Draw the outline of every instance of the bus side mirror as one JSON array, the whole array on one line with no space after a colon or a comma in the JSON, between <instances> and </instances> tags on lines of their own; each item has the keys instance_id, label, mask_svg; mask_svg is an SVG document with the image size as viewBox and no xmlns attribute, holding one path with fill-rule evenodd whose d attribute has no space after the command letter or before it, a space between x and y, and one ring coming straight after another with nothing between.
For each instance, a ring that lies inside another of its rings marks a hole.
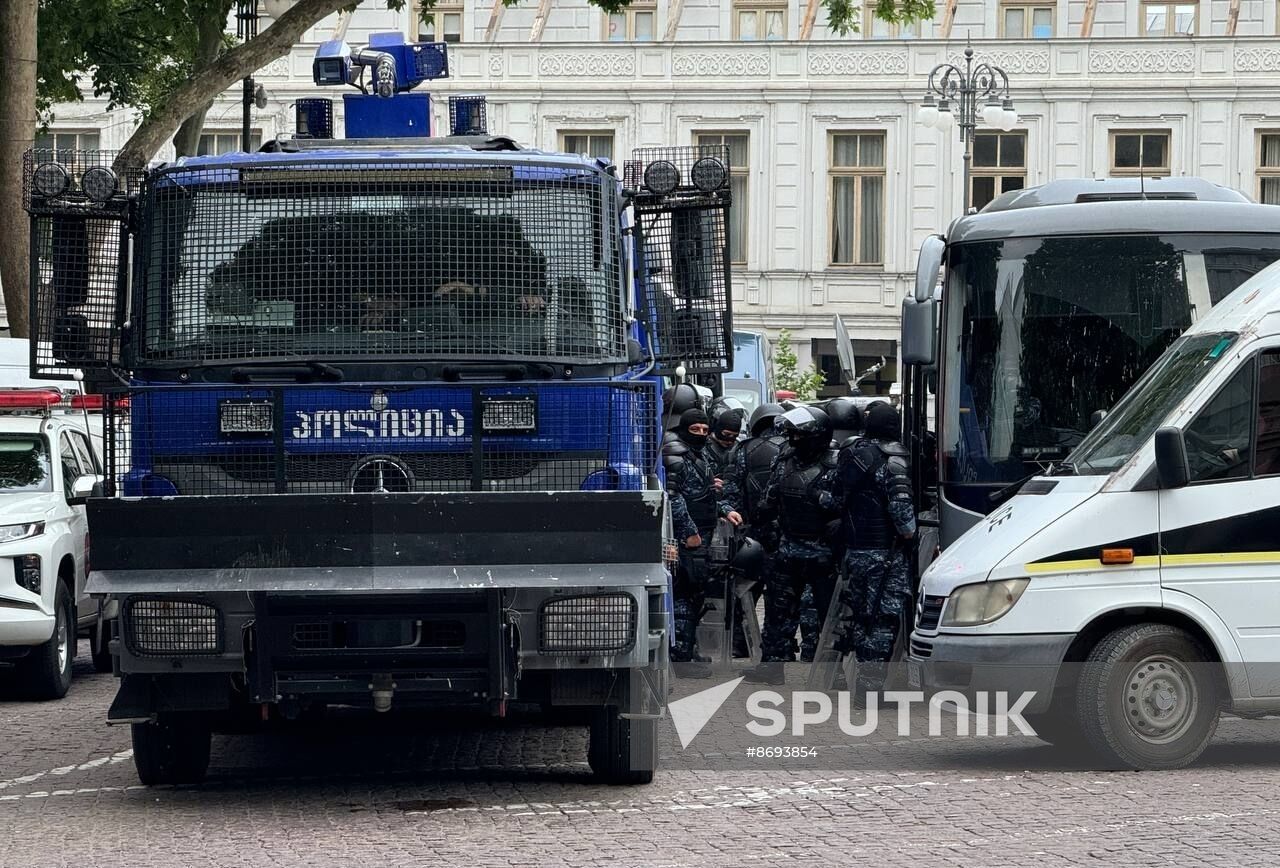
<instances>
[{"instance_id":1,"label":"bus side mirror","mask_svg":"<svg viewBox=\"0 0 1280 868\"><path fill-rule=\"evenodd\" d=\"M931 297L922 302L910 297L903 299L901 323L902 333L901 351L903 364L933 365L935 359L935 350L937 342L937 329L936 324L937 302Z\"/></svg>"},{"instance_id":2,"label":"bus side mirror","mask_svg":"<svg viewBox=\"0 0 1280 868\"><path fill-rule=\"evenodd\" d=\"M1174 427L1161 427L1156 431L1154 445L1157 471L1160 487L1164 489L1176 489L1188 485L1190 474L1184 438L1181 429Z\"/></svg>"},{"instance_id":3,"label":"bus side mirror","mask_svg":"<svg viewBox=\"0 0 1280 868\"><path fill-rule=\"evenodd\" d=\"M933 297L946 249L946 242L941 235L929 235L923 242L919 253L914 292L916 303L925 302Z\"/></svg>"}]
</instances>

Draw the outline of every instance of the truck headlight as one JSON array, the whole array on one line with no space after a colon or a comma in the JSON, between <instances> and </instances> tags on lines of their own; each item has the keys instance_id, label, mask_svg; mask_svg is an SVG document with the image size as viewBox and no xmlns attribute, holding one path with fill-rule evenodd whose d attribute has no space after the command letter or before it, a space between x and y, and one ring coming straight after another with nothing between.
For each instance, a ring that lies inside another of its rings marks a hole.
<instances>
[{"instance_id":1,"label":"truck headlight","mask_svg":"<svg viewBox=\"0 0 1280 868\"><path fill-rule=\"evenodd\" d=\"M227 399L219 402L219 420L220 432L225 435L267 435L274 431L274 407L270 399L257 399L243 400Z\"/></svg>"},{"instance_id":2,"label":"truck headlight","mask_svg":"<svg viewBox=\"0 0 1280 868\"><path fill-rule=\"evenodd\" d=\"M130 651L140 656L171 656L221 653L222 637L220 611L213 606L193 601L139 598L128 598L125 603L123 618L124 633Z\"/></svg>"},{"instance_id":3,"label":"truck headlight","mask_svg":"<svg viewBox=\"0 0 1280 868\"><path fill-rule=\"evenodd\" d=\"M544 604L539 615L540 653L553 655L586 656L620 653L629 650L635 642L637 613L635 598L625 593L613 593L554 599Z\"/></svg>"},{"instance_id":4,"label":"truck headlight","mask_svg":"<svg viewBox=\"0 0 1280 868\"><path fill-rule=\"evenodd\" d=\"M482 401L482 428L487 433L535 433L537 429L537 407L535 399L531 397L485 397Z\"/></svg>"},{"instance_id":5,"label":"truck headlight","mask_svg":"<svg viewBox=\"0 0 1280 868\"><path fill-rule=\"evenodd\" d=\"M18 524L0 526L0 543L6 543L34 537L44 533L45 523L41 521Z\"/></svg>"},{"instance_id":6,"label":"truck headlight","mask_svg":"<svg viewBox=\"0 0 1280 868\"><path fill-rule=\"evenodd\" d=\"M40 556L35 554L17 556L13 560L16 583L37 595L42 592L42 564Z\"/></svg>"},{"instance_id":7,"label":"truck headlight","mask_svg":"<svg viewBox=\"0 0 1280 868\"><path fill-rule=\"evenodd\" d=\"M951 596L942 619L942 626L962 627L975 626L992 622L1005 615L1017 602L1029 583L1029 578L976 583L960 586Z\"/></svg>"}]
</instances>

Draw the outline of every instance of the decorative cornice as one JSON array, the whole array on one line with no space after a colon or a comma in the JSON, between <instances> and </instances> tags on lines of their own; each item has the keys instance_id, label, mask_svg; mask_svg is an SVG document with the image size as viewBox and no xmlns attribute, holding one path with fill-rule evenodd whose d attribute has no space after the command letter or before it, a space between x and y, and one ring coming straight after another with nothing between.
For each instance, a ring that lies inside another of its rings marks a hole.
<instances>
[{"instance_id":1,"label":"decorative cornice","mask_svg":"<svg viewBox=\"0 0 1280 868\"><path fill-rule=\"evenodd\" d=\"M903 51L870 51L853 49L849 50L826 51L818 50L809 52L808 65L809 75L866 75L870 76L887 75L905 75L907 71L907 53Z\"/></svg>"},{"instance_id":2,"label":"decorative cornice","mask_svg":"<svg viewBox=\"0 0 1280 868\"><path fill-rule=\"evenodd\" d=\"M1089 69L1090 73L1111 74L1132 74L1193 73L1195 69L1194 53L1190 50L1117 50L1091 50L1089 58Z\"/></svg>"},{"instance_id":3,"label":"decorative cornice","mask_svg":"<svg viewBox=\"0 0 1280 868\"><path fill-rule=\"evenodd\" d=\"M770 55L765 52L743 53L745 52L725 52L675 53L672 59L672 76L768 76L771 70Z\"/></svg>"},{"instance_id":4,"label":"decorative cornice","mask_svg":"<svg viewBox=\"0 0 1280 868\"><path fill-rule=\"evenodd\" d=\"M1048 50L1025 49L1004 51L998 50L983 50L975 55L975 61L988 63L1002 69L1009 74L1048 74L1050 70L1050 62ZM963 69L963 57L957 55L948 61Z\"/></svg>"},{"instance_id":5,"label":"decorative cornice","mask_svg":"<svg viewBox=\"0 0 1280 868\"><path fill-rule=\"evenodd\" d=\"M1234 58L1234 69L1241 72L1280 71L1280 49L1272 48L1237 48Z\"/></svg>"},{"instance_id":6,"label":"decorative cornice","mask_svg":"<svg viewBox=\"0 0 1280 868\"><path fill-rule=\"evenodd\" d=\"M614 78L631 77L635 75L635 62L633 53L601 53L541 54L539 58L539 74L548 77L610 77Z\"/></svg>"}]
</instances>

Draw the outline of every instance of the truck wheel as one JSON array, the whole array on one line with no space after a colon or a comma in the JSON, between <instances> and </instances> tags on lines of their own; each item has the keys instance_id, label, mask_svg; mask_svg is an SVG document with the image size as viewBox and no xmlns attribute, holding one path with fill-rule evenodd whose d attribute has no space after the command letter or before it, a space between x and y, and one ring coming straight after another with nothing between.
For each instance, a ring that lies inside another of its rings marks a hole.
<instances>
[{"instance_id":1,"label":"truck wheel","mask_svg":"<svg viewBox=\"0 0 1280 868\"><path fill-rule=\"evenodd\" d=\"M53 634L49 640L31 651L29 655L20 661L20 676L26 694L35 699L46 700L59 699L67 693L72 679L72 663L75 653L76 641L71 597L65 582L57 581L54 604L55 622Z\"/></svg>"},{"instance_id":2,"label":"truck wheel","mask_svg":"<svg viewBox=\"0 0 1280 868\"><path fill-rule=\"evenodd\" d=\"M112 622L103 617L101 602L98 617L90 635L92 661L95 672L102 673L109 673L113 671L113 658L108 646L112 631Z\"/></svg>"},{"instance_id":3,"label":"truck wheel","mask_svg":"<svg viewBox=\"0 0 1280 868\"><path fill-rule=\"evenodd\" d=\"M607 707L596 712L591 722L588 756L589 766L601 782L616 785L648 784L652 782L657 764L656 720L620 718L615 707Z\"/></svg>"},{"instance_id":4,"label":"truck wheel","mask_svg":"<svg viewBox=\"0 0 1280 868\"><path fill-rule=\"evenodd\" d=\"M1209 655L1199 641L1182 629L1163 624L1147 623L1118 629L1100 640L1084 663L1077 687L1077 712L1087 743L1109 765L1134 769L1176 769L1192 763L1208 745L1219 721L1219 692Z\"/></svg>"},{"instance_id":5,"label":"truck wheel","mask_svg":"<svg viewBox=\"0 0 1280 868\"><path fill-rule=\"evenodd\" d=\"M210 760L211 733L208 726L191 717L179 715L161 715L155 723L132 724L131 731L135 766L141 783L148 785L197 783L205 778Z\"/></svg>"}]
</instances>

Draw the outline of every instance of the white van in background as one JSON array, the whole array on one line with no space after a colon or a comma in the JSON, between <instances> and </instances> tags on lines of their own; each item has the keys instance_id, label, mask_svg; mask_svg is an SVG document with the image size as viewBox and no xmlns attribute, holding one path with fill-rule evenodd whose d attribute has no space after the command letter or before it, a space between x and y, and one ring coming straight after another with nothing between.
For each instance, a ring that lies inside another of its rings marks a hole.
<instances>
[{"instance_id":1,"label":"white van in background","mask_svg":"<svg viewBox=\"0 0 1280 868\"><path fill-rule=\"evenodd\" d=\"M78 382L57 382L31 379L28 364L29 345L26 340L4 339L0 341L0 664L16 667L23 691L33 698L58 699L69 689L78 633L87 632L91 637L95 669L109 671L112 663L108 649L109 617L84 591L88 572L89 542L84 500L102 476L102 426L100 396L85 395Z\"/></svg>"},{"instance_id":2,"label":"white van in background","mask_svg":"<svg viewBox=\"0 0 1280 868\"><path fill-rule=\"evenodd\" d=\"M1059 467L1024 484L1018 495L973 526L932 564L924 576L907 658L908 683L935 691L1036 691L1025 718L1049 741L1082 740L1110 766L1174 769L1193 761L1212 739L1222 709L1246 715L1280 712L1280 265L1276 263L1237 289L1177 340Z\"/></svg>"}]
</instances>

